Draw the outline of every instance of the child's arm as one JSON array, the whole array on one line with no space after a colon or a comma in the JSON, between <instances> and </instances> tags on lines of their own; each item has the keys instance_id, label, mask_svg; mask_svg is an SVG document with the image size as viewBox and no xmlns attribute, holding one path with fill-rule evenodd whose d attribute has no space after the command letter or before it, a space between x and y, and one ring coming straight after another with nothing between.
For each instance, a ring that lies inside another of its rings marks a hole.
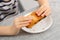
<instances>
[{"instance_id":1,"label":"child's arm","mask_svg":"<svg viewBox=\"0 0 60 40\"><path fill-rule=\"evenodd\" d=\"M18 29L13 26L0 26L0 35L14 35L18 34L19 30L20 29Z\"/></svg>"},{"instance_id":2,"label":"child's arm","mask_svg":"<svg viewBox=\"0 0 60 40\"><path fill-rule=\"evenodd\" d=\"M37 0L40 6L36 12L38 16L44 16L42 17L47 16L50 14L51 10L48 0Z\"/></svg>"},{"instance_id":3,"label":"child's arm","mask_svg":"<svg viewBox=\"0 0 60 40\"><path fill-rule=\"evenodd\" d=\"M31 23L31 17L25 17L21 16L17 18L16 18L13 23L13 26L0 26L0 35L17 35L19 32L22 26L26 26L29 25L30 21Z\"/></svg>"}]
</instances>

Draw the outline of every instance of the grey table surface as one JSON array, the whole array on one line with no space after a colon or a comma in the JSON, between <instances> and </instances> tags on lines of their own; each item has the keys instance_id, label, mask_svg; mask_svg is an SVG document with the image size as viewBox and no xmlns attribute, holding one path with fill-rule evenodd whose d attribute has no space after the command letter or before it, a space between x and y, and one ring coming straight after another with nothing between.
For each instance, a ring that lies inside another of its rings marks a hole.
<instances>
[{"instance_id":1,"label":"grey table surface","mask_svg":"<svg viewBox=\"0 0 60 40\"><path fill-rule=\"evenodd\" d=\"M6 37L0 37L0 40L60 40L60 4L59 3L60 3L60 0L49 0L49 2L52 9L52 12L51 14L53 19L53 25L51 26L52 27L47 30L47 31L38 34L28 34L28 33L26 33L27 32L21 31L19 35L16 36L10 36L10 37L8 37L6 36ZM36 2L34 2L31 0L28 1L28 0L21 0L22 6L25 6L23 7L24 8L24 10L27 10L33 8L33 7L36 7L37 3ZM4 23L4 22L0 23L0 25L2 25L2 23L3 23L3 25L8 25L12 20L9 20ZM30 4L30 2L33 2L33 3ZM32 6L34 4L34 6ZM29 3L27 4L27 3ZM23 1L23 2L22 2ZM36 4L35 3L36 3ZM30 5L30 6L29 6ZM22 14L22 13L21 13ZM10 21L10 22L9 21Z\"/></svg>"}]
</instances>

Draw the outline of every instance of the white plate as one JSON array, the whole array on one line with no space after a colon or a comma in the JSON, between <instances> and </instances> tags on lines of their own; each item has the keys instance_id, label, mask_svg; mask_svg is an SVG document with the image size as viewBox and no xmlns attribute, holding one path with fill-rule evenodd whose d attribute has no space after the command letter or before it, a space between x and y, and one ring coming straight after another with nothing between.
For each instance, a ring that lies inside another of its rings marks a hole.
<instances>
[{"instance_id":1,"label":"white plate","mask_svg":"<svg viewBox=\"0 0 60 40\"><path fill-rule=\"evenodd\" d=\"M47 17L40 21L31 28L22 27L22 31L23 30L29 33L39 33L45 31L50 28L53 22L51 16L47 16ZM24 16L26 16L30 14L30 13L26 15Z\"/></svg>"}]
</instances>

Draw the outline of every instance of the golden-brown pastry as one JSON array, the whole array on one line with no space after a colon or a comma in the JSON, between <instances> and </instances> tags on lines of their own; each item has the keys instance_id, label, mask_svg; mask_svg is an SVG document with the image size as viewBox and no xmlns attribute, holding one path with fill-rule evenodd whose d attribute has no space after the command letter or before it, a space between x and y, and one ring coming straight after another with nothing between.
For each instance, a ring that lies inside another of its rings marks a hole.
<instances>
[{"instance_id":1,"label":"golden-brown pastry","mask_svg":"<svg viewBox=\"0 0 60 40\"><path fill-rule=\"evenodd\" d=\"M32 17L32 23L31 21L30 25L27 26L27 28L32 28L32 26L45 17L40 16L37 16L36 12L33 12L29 15L27 15Z\"/></svg>"}]
</instances>

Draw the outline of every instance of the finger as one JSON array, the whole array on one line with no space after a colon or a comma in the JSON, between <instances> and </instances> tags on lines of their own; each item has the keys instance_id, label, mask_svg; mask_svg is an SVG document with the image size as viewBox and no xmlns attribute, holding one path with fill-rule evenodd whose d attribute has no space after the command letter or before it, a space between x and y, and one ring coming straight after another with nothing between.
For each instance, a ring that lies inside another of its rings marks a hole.
<instances>
[{"instance_id":1,"label":"finger","mask_svg":"<svg viewBox=\"0 0 60 40\"><path fill-rule=\"evenodd\" d=\"M28 16L24 19L27 20L32 20L32 17L30 16Z\"/></svg>"},{"instance_id":2,"label":"finger","mask_svg":"<svg viewBox=\"0 0 60 40\"><path fill-rule=\"evenodd\" d=\"M28 25L32 22L30 21L27 21L18 23L17 22L17 26L24 26L28 24Z\"/></svg>"},{"instance_id":3,"label":"finger","mask_svg":"<svg viewBox=\"0 0 60 40\"><path fill-rule=\"evenodd\" d=\"M28 23L30 24L32 20L28 20L30 21L18 22L14 22L15 25L20 25Z\"/></svg>"},{"instance_id":4,"label":"finger","mask_svg":"<svg viewBox=\"0 0 60 40\"><path fill-rule=\"evenodd\" d=\"M41 16L44 17L44 16L48 16L50 14L50 10L47 9Z\"/></svg>"},{"instance_id":5,"label":"finger","mask_svg":"<svg viewBox=\"0 0 60 40\"><path fill-rule=\"evenodd\" d=\"M23 26L27 26L31 23L23 23L21 24L17 23L14 25L18 28L21 28Z\"/></svg>"},{"instance_id":6,"label":"finger","mask_svg":"<svg viewBox=\"0 0 60 40\"><path fill-rule=\"evenodd\" d=\"M46 9L47 8L42 8L44 9L40 10L38 16L42 15L45 11Z\"/></svg>"},{"instance_id":7,"label":"finger","mask_svg":"<svg viewBox=\"0 0 60 40\"><path fill-rule=\"evenodd\" d=\"M32 20L28 20L30 21L18 22L14 23L17 25L27 24L25 23L31 23Z\"/></svg>"},{"instance_id":8,"label":"finger","mask_svg":"<svg viewBox=\"0 0 60 40\"><path fill-rule=\"evenodd\" d=\"M46 9L45 7L42 7L38 10L40 11L36 11L39 13L37 13L39 17Z\"/></svg>"},{"instance_id":9,"label":"finger","mask_svg":"<svg viewBox=\"0 0 60 40\"><path fill-rule=\"evenodd\" d=\"M23 22L19 22L19 25L29 23L31 23L31 20Z\"/></svg>"},{"instance_id":10,"label":"finger","mask_svg":"<svg viewBox=\"0 0 60 40\"><path fill-rule=\"evenodd\" d=\"M25 17L21 19L19 20L21 21L25 21L32 20L32 17Z\"/></svg>"},{"instance_id":11,"label":"finger","mask_svg":"<svg viewBox=\"0 0 60 40\"><path fill-rule=\"evenodd\" d=\"M37 9L36 13L38 14L41 9L42 11L43 6L41 6L41 7Z\"/></svg>"},{"instance_id":12,"label":"finger","mask_svg":"<svg viewBox=\"0 0 60 40\"><path fill-rule=\"evenodd\" d=\"M17 18L14 22L15 25L19 25L25 23L29 23L33 20L23 21L18 21L18 20Z\"/></svg>"},{"instance_id":13,"label":"finger","mask_svg":"<svg viewBox=\"0 0 60 40\"><path fill-rule=\"evenodd\" d=\"M17 22L21 19L25 17L21 16L16 18L15 17L14 22Z\"/></svg>"},{"instance_id":14,"label":"finger","mask_svg":"<svg viewBox=\"0 0 60 40\"><path fill-rule=\"evenodd\" d=\"M27 17L18 17L20 18L16 18L14 21L15 23L20 22L28 21L32 19L33 18Z\"/></svg>"},{"instance_id":15,"label":"finger","mask_svg":"<svg viewBox=\"0 0 60 40\"><path fill-rule=\"evenodd\" d=\"M46 16L50 15L51 11L50 11L45 14Z\"/></svg>"},{"instance_id":16,"label":"finger","mask_svg":"<svg viewBox=\"0 0 60 40\"><path fill-rule=\"evenodd\" d=\"M27 26L30 24L28 23L20 25L16 26L18 27L22 27Z\"/></svg>"},{"instance_id":17,"label":"finger","mask_svg":"<svg viewBox=\"0 0 60 40\"><path fill-rule=\"evenodd\" d=\"M51 11L51 10L50 8L46 14L45 13L46 16L50 15Z\"/></svg>"}]
</instances>

